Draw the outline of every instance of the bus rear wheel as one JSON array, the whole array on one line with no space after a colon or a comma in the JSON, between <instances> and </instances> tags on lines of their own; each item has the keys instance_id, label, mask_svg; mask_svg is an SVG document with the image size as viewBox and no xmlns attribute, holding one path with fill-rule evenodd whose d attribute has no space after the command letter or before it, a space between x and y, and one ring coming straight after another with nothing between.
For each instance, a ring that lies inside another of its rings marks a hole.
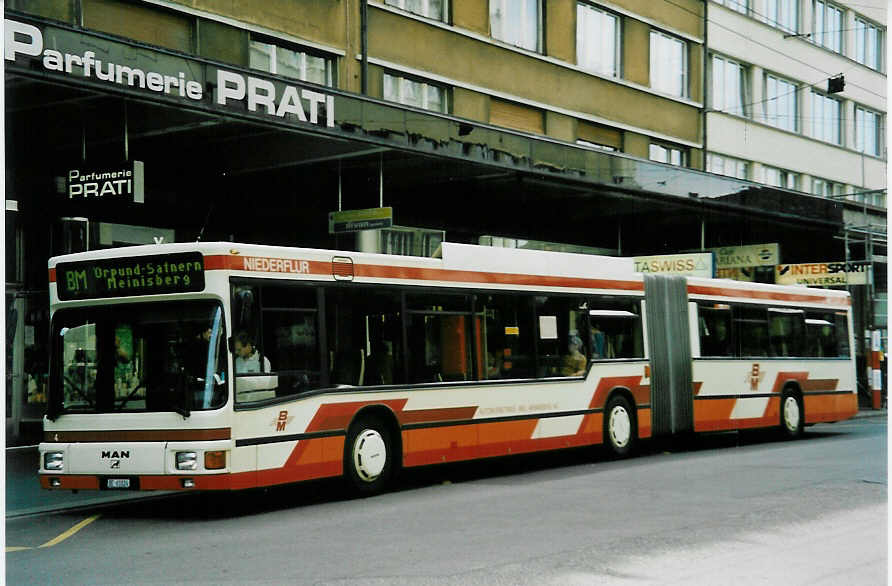
<instances>
[{"instance_id":1,"label":"bus rear wheel","mask_svg":"<svg viewBox=\"0 0 892 586\"><path fill-rule=\"evenodd\" d=\"M344 466L345 476L353 489L363 495L370 495L382 492L390 481L393 471L393 453L391 436L388 427L376 417L361 417L350 426L345 443L344 458Z\"/></svg>"},{"instance_id":2,"label":"bus rear wheel","mask_svg":"<svg viewBox=\"0 0 892 586\"><path fill-rule=\"evenodd\" d=\"M804 425L804 413L801 400L797 394L787 388L782 394L780 408L780 426L784 438L793 439L799 438L803 433Z\"/></svg>"},{"instance_id":3,"label":"bus rear wheel","mask_svg":"<svg viewBox=\"0 0 892 586\"><path fill-rule=\"evenodd\" d=\"M636 440L634 411L626 398L618 394L609 400L605 409L603 436L611 456L619 458L626 457L632 452Z\"/></svg>"}]
</instances>

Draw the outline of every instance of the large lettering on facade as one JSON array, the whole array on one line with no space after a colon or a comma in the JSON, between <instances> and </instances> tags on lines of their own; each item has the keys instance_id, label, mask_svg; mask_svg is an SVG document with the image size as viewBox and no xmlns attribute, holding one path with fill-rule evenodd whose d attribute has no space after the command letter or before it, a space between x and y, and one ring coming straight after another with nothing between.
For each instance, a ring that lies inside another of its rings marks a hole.
<instances>
[{"instance_id":1,"label":"large lettering on facade","mask_svg":"<svg viewBox=\"0 0 892 586\"><path fill-rule=\"evenodd\" d=\"M193 67L185 67L188 71L158 71L136 66L138 61L135 50L133 55L126 55L126 46L117 52L130 63L117 63L108 58L99 58L97 52L102 44L113 42L90 37L90 48L82 51L68 50L64 47L45 47L43 30L34 25L5 18L5 59L13 62L20 58L38 62L44 70L70 76L75 76L157 94L193 101L205 101L223 107L246 106L247 111L278 118L334 127L334 97L314 89L302 88L258 76L249 75L201 64L200 71L204 72L204 81L192 78ZM112 54L110 50L101 54Z\"/></svg>"}]
</instances>

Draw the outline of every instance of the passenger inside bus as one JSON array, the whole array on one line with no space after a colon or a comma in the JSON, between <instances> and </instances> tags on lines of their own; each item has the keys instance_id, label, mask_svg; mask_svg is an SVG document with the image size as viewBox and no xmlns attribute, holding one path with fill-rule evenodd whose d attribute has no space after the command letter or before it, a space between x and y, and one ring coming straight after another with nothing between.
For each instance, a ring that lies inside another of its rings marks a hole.
<instances>
[{"instance_id":1,"label":"passenger inside bus","mask_svg":"<svg viewBox=\"0 0 892 586\"><path fill-rule=\"evenodd\" d=\"M565 376L581 376L585 374L587 363L587 357L580 351L582 347L582 342L578 335L571 333L568 342L568 353L562 357L562 361L561 374Z\"/></svg>"},{"instance_id":2,"label":"passenger inside bus","mask_svg":"<svg viewBox=\"0 0 892 586\"><path fill-rule=\"evenodd\" d=\"M371 342L371 353L368 357L367 362L367 373L365 379L365 384L370 385L388 385L393 384L394 361L393 355L385 341L379 338Z\"/></svg>"}]
</instances>

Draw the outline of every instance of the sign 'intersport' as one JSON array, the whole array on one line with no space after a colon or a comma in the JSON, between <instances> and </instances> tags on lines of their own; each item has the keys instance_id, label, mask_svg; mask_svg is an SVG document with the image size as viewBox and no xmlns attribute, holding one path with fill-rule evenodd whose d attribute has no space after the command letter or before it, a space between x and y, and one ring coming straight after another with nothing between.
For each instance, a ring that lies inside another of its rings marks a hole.
<instances>
[{"instance_id":1,"label":"sign 'intersport'","mask_svg":"<svg viewBox=\"0 0 892 586\"><path fill-rule=\"evenodd\" d=\"M153 52L98 37L87 37L84 33L48 26L43 30L31 24L5 18L5 60L15 62L21 59L38 62L44 71L151 93L191 101L209 101L218 106L230 107L234 104L246 105L248 112L334 127L334 96L310 89L211 66L195 67L195 62L186 58ZM52 42L45 43L45 35L52 35ZM194 79L200 73L204 79Z\"/></svg>"}]
</instances>

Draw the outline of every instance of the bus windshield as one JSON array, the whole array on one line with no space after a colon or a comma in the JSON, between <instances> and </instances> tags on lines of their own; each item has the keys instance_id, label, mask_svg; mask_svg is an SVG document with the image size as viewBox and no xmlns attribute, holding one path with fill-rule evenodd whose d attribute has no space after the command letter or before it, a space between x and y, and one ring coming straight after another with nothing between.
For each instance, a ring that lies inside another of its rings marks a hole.
<instances>
[{"instance_id":1,"label":"bus windshield","mask_svg":"<svg viewBox=\"0 0 892 586\"><path fill-rule=\"evenodd\" d=\"M226 351L221 305L208 301L108 305L61 310L54 316L52 327L53 355L50 418L59 412L96 413L122 412L175 411L187 417L192 410L216 409L226 403Z\"/></svg>"}]
</instances>

